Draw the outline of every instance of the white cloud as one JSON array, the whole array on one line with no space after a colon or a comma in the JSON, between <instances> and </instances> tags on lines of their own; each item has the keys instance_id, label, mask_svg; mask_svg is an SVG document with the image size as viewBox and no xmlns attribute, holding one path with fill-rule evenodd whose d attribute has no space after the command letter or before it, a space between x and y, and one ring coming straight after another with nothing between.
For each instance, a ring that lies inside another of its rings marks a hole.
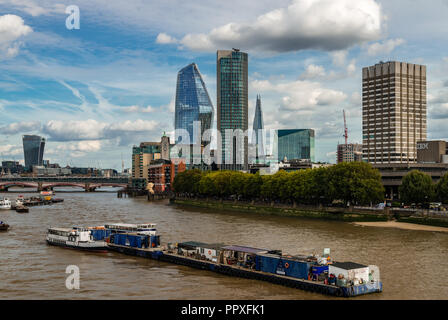
<instances>
[{"instance_id":1,"label":"white cloud","mask_svg":"<svg viewBox=\"0 0 448 320\"><path fill-rule=\"evenodd\" d=\"M55 13L65 13L66 6L62 4L58 3L57 4L51 3L47 1L40 1L42 2L46 2L39 5L35 1L31 0L0 0L0 4L4 4L15 8L16 9L35 17L43 15L49 15Z\"/></svg>"},{"instance_id":2,"label":"white cloud","mask_svg":"<svg viewBox=\"0 0 448 320\"><path fill-rule=\"evenodd\" d=\"M82 157L86 155L87 153L96 152L101 150L102 145L101 141L97 140L91 140L87 141L81 141L74 143L59 145L56 148L53 152L54 153L59 154L62 152L67 152L69 153L71 157Z\"/></svg>"},{"instance_id":3,"label":"white cloud","mask_svg":"<svg viewBox=\"0 0 448 320\"><path fill-rule=\"evenodd\" d=\"M298 111L300 110L309 112L314 110L318 106L322 106L341 103L342 101L346 100L347 96L345 93L335 90L322 87L320 83L316 82L298 80L291 82L283 82L276 84L274 84L267 80L255 80L251 82L251 87L258 92L271 91L282 94L281 103L281 107L285 110L293 110Z\"/></svg>"},{"instance_id":4,"label":"white cloud","mask_svg":"<svg viewBox=\"0 0 448 320\"><path fill-rule=\"evenodd\" d=\"M135 113L152 113L156 111L155 108L149 105L147 107L133 106L125 107L122 109L126 112Z\"/></svg>"},{"instance_id":5,"label":"white cloud","mask_svg":"<svg viewBox=\"0 0 448 320\"><path fill-rule=\"evenodd\" d=\"M137 133L150 133L158 128L158 124L156 121L148 120L143 120L129 121L131 120L115 123L110 123L100 122L93 119L87 119L89 120L69 121L62 121L54 120L50 121L44 125L42 131L49 136L49 139L56 141L69 141L92 140L98 140L122 138L124 137L129 138L128 136Z\"/></svg>"},{"instance_id":6,"label":"white cloud","mask_svg":"<svg viewBox=\"0 0 448 320\"><path fill-rule=\"evenodd\" d=\"M348 52L347 50L338 50L340 51L335 51L330 53L330 54L332 57L332 61L334 65L338 67L342 67L345 66L346 62L346 59Z\"/></svg>"},{"instance_id":7,"label":"white cloud","mask_svg":"<svg viewBox=\"0 0 448 320\"><path fill-rule=\"evenodd\" d=\"M309 65L308 65L304 73L302 75L301 73L300 79L312 79L321 78L326 76L325 68L323 66L311 64Z\"/></svg>"},{"instance_id":8,"label":"white cloud","mask_svg":"<svg viewBox=\"0 0 448 320\"><path fill-rule=\"evenodd\" d=\"M7 135L11 135L21 133L27 133L40 130L41 126L40 122L38 121L28 121L30 122L24 121L26 122L20 122L12 123L6 126L0 127L0 133Z\"/></svg>"},{"instance_id":9,"label":"white cloud","mask_svg":"<svg viewBox=\"0 0 448 320\"><path fill-rule=\"evenodd\" d=\"M382 21L381 8L374 0L295 0L286 8L276 9L258 17L253 23L239 23L233 22L213 29L207 34L188 34L180 41L182 45L190 49L200 51L214 51L218 48L226 48L239 47L245 50L261 50L271 52L283 52L307 49L334 50L342 50L361 43L377 39L381 34Z\"/></svg>"},{"instance_id":10,"label":"white cloud","mask_svg":"<svg viewBox=\"0 0 448 320\"><path fill-rule=\"evenodd\" d=\"M23 19L16 15L7 14L0 16L0 58L4 57L9 58L16 56L19 52L19 48L21 44L18 39L32 32L32 28L25 24Z\"/></svg>"},{"instance_id":11,"label":"white cloud","mask_svg":"<svg viewBox=\"0 0 448 320\"><path fill-rule=\"evenodd\" d=\"M23 154L23 149L14 145L7 144L9 145L0 145L0 155L2 155L2 157L7 156L15 156Z\"/></svg>"},{"instance_id":12,"label":"white cloud","mask_svg":"<svg viewBox=\"0 0 448 320\"><path fill-rule=\"evenodd\" d=\"M159 33L156 39L156 43L163 44L173 44L178 43L178 40L165 33Z\"/></svg>"},{"instance_id":13,"label":"white cloud","mask_svg":"<svg viewBox=\"0 0 448 320\"><path fill-rule=\"evenodd\" d=\"M388 54L392 52L395 48L405 43L405 40L404 40L400 38L396 39L390 39L386 41L378 42L372 44L368 46L367 51L368 55L372 56L376 56L384 54Z\"/></svg>"}]
</instances>

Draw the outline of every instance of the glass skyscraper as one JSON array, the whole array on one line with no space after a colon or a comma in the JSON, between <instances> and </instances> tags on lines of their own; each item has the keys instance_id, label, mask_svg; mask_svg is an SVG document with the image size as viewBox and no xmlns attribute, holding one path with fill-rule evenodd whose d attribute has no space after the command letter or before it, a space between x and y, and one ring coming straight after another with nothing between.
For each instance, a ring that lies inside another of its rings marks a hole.
<instances>
[{"instance_id":1,"label":"glass skyscraper","mask_svg":"<svg viewBox=\"0 0 448 320\"><path fill-rule=\"evenodd\" d=\"M197 65L193 63L181 69L178 73L175 106L175 130L184 129L190 134L190 141L182 141L183 144L197 143L196 138L193 134L194 121L200 121L201 125L201 139L205 130L211 129L211 126L213 118L213 106L205 85ZM179 142L180 136L176 133L175 143Z\"/></svg>"},{"instance_id":2,"label":"glass skyscraper","mask_svg":"<svg viewBox=\"0 0 448 320\"><path fill-rule=\"evenodd\" d=\"M255 158L257 163L264 158L265 154L264 131L263 133L264 127L263 116L261 106L261 97L257 94L256 106L253 125L253 132L252 143L255 147Z\"/></svg>"},{"instance_id":3,"label":"glass skyscraper","mask_svg":"<svg viewBox=\"0 0 448 320\"><path fill-rule=\"evenodd\" d=\"M28 169L32 169L32 166L39 165L37 166L42 166L43 162L43 156L45 144L45 138L35 135L25 135L22 137L23 139L24 156L25 162L25 167Z\"/></svg>"},{"instance_id":4,"label":"glass skyscraper","mask_svg":"<svg viewBox=\"0 0 448 320\"><path fill-rule=\"evenodd\" d=\"M277 148L277 158L279 162L283 162L286 156L287 161L292 160L296 160L307 159L313 162L315 161L315 133L313 129L287 129L285 130L276 130L275 139L275 145Z\"/></svg>"},{"instance_id":5,"label":"glass skyscraper","mask_svg":"<svg viewBox=\"0 0 448 320\"><path fill-rule=\"evenodd\" d=\"M221 135L221 148L222 162L221 169L236 170L242 170L247 169L248 159L248 141L247 136L239 140L233 133L232 135L226 134L226 129L230 129L235 130L239 129L243 132L246 132L248 128L248 54L236 49L231 50L217 50L217 128Z\"/></svg>"}]
</instances>

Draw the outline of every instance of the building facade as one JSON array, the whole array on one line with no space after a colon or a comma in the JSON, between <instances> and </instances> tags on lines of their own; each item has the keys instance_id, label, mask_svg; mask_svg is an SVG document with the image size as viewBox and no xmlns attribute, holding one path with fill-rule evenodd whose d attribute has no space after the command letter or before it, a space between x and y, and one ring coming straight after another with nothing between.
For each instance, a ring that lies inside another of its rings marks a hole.
<instances>
[{"instance_id":1,"label":"building facade","mask_svg":"<svg viewBox=\"0 0 448 320\"><path fill-rule=\"evenodd\" d=\"M362 72L363 98L363 160L372 163L417 163L417 157L416 142L426 140L427 136L426 71L426 66L400 62L393 61L389 62L381 62L373 66L365 67Z\"/></svg>"},{"instance_id":2,"label":"building facade","mask_svg":"<svg viewBox=\"0 0 448 320\"><path fill-rule=\"evenodd\" d=\"M337 153L337 163L348 162L358 162L362 161L362 145L360 144L338 144Z\"/></svg>"},{"instance_id":3,"label":"building facade","mask_svg":"<svg viewBox=\"0 0 448 320\"><path fill-rule=\"evenodd\" d=\"M182 129L188 131L190 141L182 141L183 144L197 143L201 143L203 134L205 130L211 129L214 111L213 106L204 82L197 65L193 63L178 71L175 106L175 130L177 131L175 139L176 143L183 139L180 136L178 132ZM201 128L199 141L195 141L198 139L194 135L194 121L200 122Z\"/></svg>"},{"instance_id":4,"label":"building facade","mask_svg":"<svg viewBox=\"0 0 448 320\"><path fill-rule=\"evenodd\" d=\"M218 141L218 149L221 148L221 163L220 168L230 170L248 170L248 138L246 134L248 127L248 54L236 49L231 50L217 50L217 129L221 135L221 141ZM225 130L233 130L234 134L230 134Z\"/></svg>"},{"instance_id":5,"label":"building facade","mask_svg":"<svg viewBox=\"0 0 448 320\"><path fill-rule=\"evenodd\" d=\"M310 160L311 162L315 162L315 131L312 129L287 129L283 130L276 130L274 138L274 150L277 149L277 158L278 162L282 162L294 160Z\"/></svg>"},{"instance_id":6,"label":"building facade","mask_svg":"<svg viewBox=\"0 0 448 320\"><path fill-rule=\"evenodd\" d=\"M132 178L135 179L141 178L142 179L148 179L148 167L153 160L161 159L161 144L157 142L142 142L138 147L134 145L132 152Z\"/></svg>"},{"instance_id":7,"label":"building facade","mask_svg":"<svg viewBox=\"0 0 448 320\"><path fill-rule=\"evenodd\" d=\"M152 162L148 167L148 185L150 185L150 192L159 193L171 191L173 182L176 175L177 174L186 170L186 166L184 162L175 163L174 161L160 159Z\"/></svg>"},{"instance_id":8,"label":"building facade","mask_svg":"<svg viewBox=\"0 0 448 320\"><path fill-rule=\"evenodd\" d=\"M25 135L22 137L23 141L24 156L25 162L25 166L28 170L32 170L32 166L43 166L43 158L45 143L45 138L35 135Z\"/></svg>"},{"instance_id":9,"label":"building facade","mask_svg":"<svg viewBox=\"0 0 448 320\"><path fill-rule=\"evenodd\" d=\"M446 141L439 140L437 141L421 141L417 142L417 163L448 163L448 154L447 145Z\"/></svg>"}]
</instances>

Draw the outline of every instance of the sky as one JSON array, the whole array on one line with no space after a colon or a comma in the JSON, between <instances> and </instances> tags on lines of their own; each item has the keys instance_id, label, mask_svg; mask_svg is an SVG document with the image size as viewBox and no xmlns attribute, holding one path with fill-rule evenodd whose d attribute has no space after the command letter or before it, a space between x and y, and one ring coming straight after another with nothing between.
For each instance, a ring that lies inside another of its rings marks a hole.
<instances>
[{"instance_id":1,"label":"sky","mask_svg":"<svg viewBox=\"0 0 448 320\"><path fill-rule=\"evenodd\" d=\"M448 117L448 0L376 0L226 0L159 0L82 0L76 1L0 0L0 159L23 161L22 134L38 134L47 138L44 158L63 165L121 169L122 158L126 167L130 167L132 146L144 141L159 141L163 133L172 134L174 130L174 102L177 72L194 61L199 67L216 110L216 50L238 48L249 54L249 127L252 127L257 94L261 95L265 129L313 128L316 132L315 149L317 161L335 163L337 143L344 140L343 109L346 113L350 142L362 142L361 72L364 67L391 60L427 65L428 115L428 139L448 139L447 121ZM79 28L67 28L67 19L73 22L66 10L71 4L79 7Z\"/></svg>"}]
</instances>

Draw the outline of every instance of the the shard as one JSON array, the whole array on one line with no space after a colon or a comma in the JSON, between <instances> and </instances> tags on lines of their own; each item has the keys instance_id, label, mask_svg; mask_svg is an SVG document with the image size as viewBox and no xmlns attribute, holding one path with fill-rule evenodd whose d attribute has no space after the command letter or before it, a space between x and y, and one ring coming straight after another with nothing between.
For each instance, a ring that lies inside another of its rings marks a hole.
<instances>
[{"instance_id":1,"label":"the shard","mask_svg":"<svg viewBox=\"0 0 448 320\"><path fill-rule=\"evenodd\" d=\"M255 114L253 124L253 135L252 142L255 146L256 150L256 161L258 162L264 158L265 154L265 140L264 142L265 134L264 129L263 116L261 106L261 99L260 95L257 95Z\"/></svg>"},{"instance_id":2,"label":"the shard","mask_svg":"<svg viewBox=\"0 0 448 320\"><path fill-rule=\"evenodd\" d=\"M191 141L182 141L182 143L194 143L199 142L194 135L194 129L195 122L200 122L201 126L200 135L202 137L205 130L211 129L211 126L213 118L213 106L205 85L197 65L193 63L181 69L178 73L175 106L175 119L176 143L183 139L178 134L179 130L187 130Z\"/></svg>"}]
</instances>

